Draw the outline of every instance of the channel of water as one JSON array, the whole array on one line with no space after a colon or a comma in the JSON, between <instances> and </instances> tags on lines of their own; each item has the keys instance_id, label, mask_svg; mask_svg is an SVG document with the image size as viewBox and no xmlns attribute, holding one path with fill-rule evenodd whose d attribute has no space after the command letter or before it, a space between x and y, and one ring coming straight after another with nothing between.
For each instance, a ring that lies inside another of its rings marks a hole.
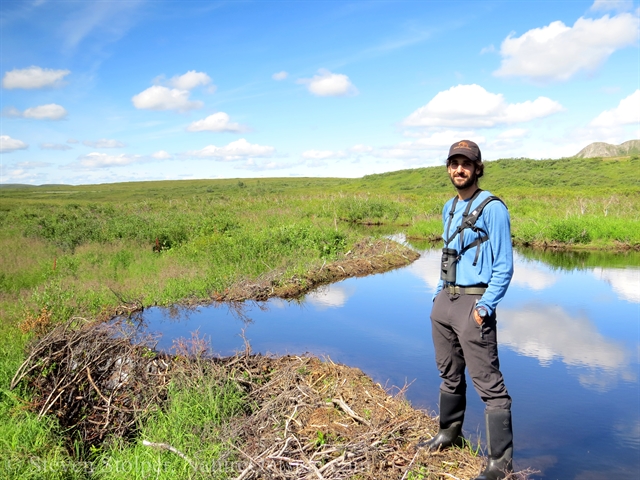
<instances>
[{"instance_id":1,"label":"channel of water","mask_svg":"<svg viewBox=\"0 0 640 480\"><path fill-rule=\"evenodd\" d=\"M501 366L513 403L515 466L519 469L530 467L539 471L532 479L640 479L640 254L612 254L517 252L512 284L498 309L498 332ZM417 409L437 410L439 381L431 339L429 313L439 270L439 251L426 249L414 264L387 273L348 279L322 288L293 303L275 299L259 304L247 303L240 311L221 304L189 310L153 308L143 312L145 330L160 335L158 348L170 351L175 338L190 338L193 331L210 340L215 353L225 356L244 349L243 331L254 352L277 355L310 353L358 368L392 391L408 384L406 396ZM484 437L483 404L470 385L464 431L472 440Z\"/></svg>"}]
</instances>

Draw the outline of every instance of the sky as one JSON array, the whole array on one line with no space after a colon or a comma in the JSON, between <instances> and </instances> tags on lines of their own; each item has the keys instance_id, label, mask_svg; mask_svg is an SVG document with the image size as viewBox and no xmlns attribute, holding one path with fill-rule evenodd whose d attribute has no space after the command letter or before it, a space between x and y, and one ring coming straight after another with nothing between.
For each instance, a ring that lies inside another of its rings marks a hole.
<instances>
[{"instance_id":1,"label":"sky","mask_svg":"<svg viewBox=\"0 0 640 480\"><path fill-rule=\"evenodd\" d=\"M404 169L444 165L450 144L465 138L479 143L484 160L522 157L540 159L572 156L592 142L620 143L640 137L640 5L634 0L407 1L359 0L256 1L136 0L0 0L0 184L90 184L158 180L281 177L355 177Z\"/></svg>"}]
</instances>

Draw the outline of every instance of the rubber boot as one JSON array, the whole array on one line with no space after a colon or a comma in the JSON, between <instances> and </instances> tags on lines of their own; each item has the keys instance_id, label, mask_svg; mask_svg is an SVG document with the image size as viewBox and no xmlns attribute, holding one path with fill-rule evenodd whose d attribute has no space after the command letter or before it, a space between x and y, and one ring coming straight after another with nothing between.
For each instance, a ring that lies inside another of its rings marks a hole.
<instances>
[{"instance_id":1,"label":"rubber boot","mask_svg":"<svg viewBox=\"0 0 640 480\"><path fill-rule=\"evenodd\" d=\"M430 451L449 448L453 446L463 447L464 443L464 438L462 435L462 428L466 406L466 395L450 394L440 391L440 406L439 429L438 433L431 439L427 441L419 443L417 447L424 448Z\"/></svg>"},{"instance_id":2,"label":"rubber boot","mask_svg":"<svg viewBox=\"0 0 640 480\"><path fill-rule=\"evenodd\" d=\"M474 480L500 480L505 478L508 474L513 473L512 461L513 447L513 440L511 416L511 410L498 409L485 412L487 441L489 453L488 463L486 469Z\"/></svg>"}]
</instances>

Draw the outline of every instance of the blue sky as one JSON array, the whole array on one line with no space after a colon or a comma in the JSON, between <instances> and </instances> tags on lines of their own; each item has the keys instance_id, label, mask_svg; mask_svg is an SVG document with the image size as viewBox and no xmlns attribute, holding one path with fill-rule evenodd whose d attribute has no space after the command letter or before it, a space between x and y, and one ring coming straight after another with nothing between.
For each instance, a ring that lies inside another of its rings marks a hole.
<instances>
[{"instance_id":1,"label":"blue sky","mask_svg":"<svg viewBox=\"0 0 640 480\"><path fill-rule=\"evenodd\" d=\"M450 144L463 138L478 142L486 160L510 157L555 158L573 155L593 141L619 143L640 137L640 91L639 6L637 1L253 1L127 0L117 1L1 0L0 183L83 184L169 179L316 176L359 177L368 174L443 164Z\"/></svg>"}]
</instances>

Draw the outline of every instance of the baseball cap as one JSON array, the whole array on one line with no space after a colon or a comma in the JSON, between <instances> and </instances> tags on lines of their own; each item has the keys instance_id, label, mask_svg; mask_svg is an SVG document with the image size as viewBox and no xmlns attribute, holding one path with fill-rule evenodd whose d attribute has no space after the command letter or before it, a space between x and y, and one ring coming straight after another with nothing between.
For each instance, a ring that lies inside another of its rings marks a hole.
<instances>
[{"instance_id":1,"label":"baseball cap","mask_svg":"<svg viewBox=\"0 0 640 480\"><path fill-rule=\"evenodd\" d=\"M468 140L462 140L455 143L450 147L449 154L447 159L447 163L452 156L458 155L462 155L471 160L475 162L482 163L481 152L478 146L475 142Z\"/></svg>"}]
</instances>

